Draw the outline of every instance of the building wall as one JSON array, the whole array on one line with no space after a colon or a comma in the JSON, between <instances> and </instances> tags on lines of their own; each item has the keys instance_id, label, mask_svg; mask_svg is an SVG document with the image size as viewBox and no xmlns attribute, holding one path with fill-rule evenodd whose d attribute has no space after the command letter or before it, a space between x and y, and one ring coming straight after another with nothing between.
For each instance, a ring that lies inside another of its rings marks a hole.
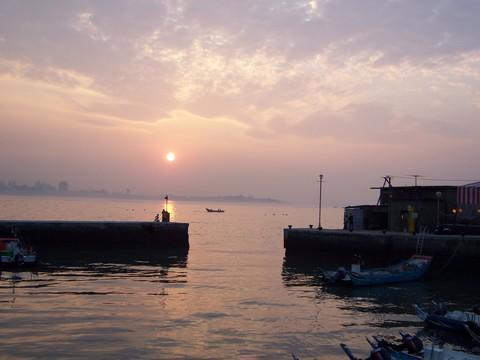
<instances>
[{"instance_id":1,"label":"building wall","mask_svg":"<svg viewBox=\"0 0 480 360\"><path fill-rule=\"evenodd\" d=\"M412 231L412 218L414 223L413 227L415 232L425 229L433 229L437 224L452 223L456 215L452 209L457 209L456 196L457 191L455 186L413 186L411 187L393 187L380 189L381 193L380 198L380 203L388 208L388 229L392 231Z\"/></svg>"},{"instance_id":2,"label":"building wall","mask_svg":"<svg viewBox=\"0 0 480 360\"><path fill-rule=\"evenodd\" d=\"M344 213L344 230L350 230L349 222L349 218L350 214L353 217L352 230L383 230L387 229L387 209L385 206L367 205L361 205L357 206L350 206L345 208Z\"/></svg>"}]
</instances>

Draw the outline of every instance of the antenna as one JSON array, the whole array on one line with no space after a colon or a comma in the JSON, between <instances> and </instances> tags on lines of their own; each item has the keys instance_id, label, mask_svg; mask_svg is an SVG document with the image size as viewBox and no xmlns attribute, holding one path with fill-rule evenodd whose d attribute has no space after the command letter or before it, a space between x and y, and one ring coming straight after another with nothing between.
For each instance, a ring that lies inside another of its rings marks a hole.
<instances>
[{"instance_id":1,"label":"antenna","mask_svg":"<svg viewBox=\"0 0 480 360\"><path fill-rule=\"evenodd\" d=\"M391 181L393 176L387 175L381 178L385 179L384 180L384 182L382 186L383 190L386 186L387 184L390 189L392 186ZM380 194L380 195L377 201L377 206L381 203L382 195L381 191Z\"/></svg>"},{"instance_id":2,"label":"antenna","mask_svg":"<svg viewBox=\"0 0 480 360\"><path fill-rule=\"evenodd\" d=\"M382 185L383 189L388 183L388 187L392 187L391 181L392 179L393 178L389 175L387 175L381 178L385 179L384 180L383 187Z\"/></svg>"},{"instance_id":3,"label":"antenna","mask_svg":"<svg viewBox=\"0 0 480 360\"><path fill-rule=\"evenodd\" d=\"M414 186L417 187L418 179L419 177L423 177L422 175L414 174L410 175L407 175L414 178Z\"/></svg>"}]
</instances>

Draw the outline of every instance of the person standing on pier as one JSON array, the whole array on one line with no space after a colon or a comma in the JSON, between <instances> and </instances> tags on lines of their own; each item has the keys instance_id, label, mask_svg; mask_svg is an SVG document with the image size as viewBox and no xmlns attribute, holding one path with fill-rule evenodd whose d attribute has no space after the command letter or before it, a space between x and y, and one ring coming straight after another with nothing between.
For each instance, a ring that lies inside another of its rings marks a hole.
<instances>
[{"instance_id":1,"label":"person standing on pier","mask_svg":"<svg viewBox=\"0 0 480 360\"><path fill-rule=\"evenodd\" d=\"M353 214L349 214L348 217L348 229L351 233L353 230L353 223L354 221Z\"/></svg>"}]
</instances>

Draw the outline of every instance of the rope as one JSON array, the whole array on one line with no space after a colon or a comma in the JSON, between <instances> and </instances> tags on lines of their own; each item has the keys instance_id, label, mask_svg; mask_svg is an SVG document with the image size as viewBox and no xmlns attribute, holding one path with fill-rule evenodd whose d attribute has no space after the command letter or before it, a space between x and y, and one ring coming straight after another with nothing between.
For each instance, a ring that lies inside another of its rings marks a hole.
<instances>
[{"instance_id":1,"label":"rope","mask_svg":"<svg viewBox=\"0 0 480 360\"><path fill-rule=\"evenodd\" d=\"M442 272L448 267L460 248L464 241L464 235L462 235L461 239L458 243L457 246L454 251L450 257L444 265L440 270L439 272L441 273Z\"/></svg>"}]
</instances>

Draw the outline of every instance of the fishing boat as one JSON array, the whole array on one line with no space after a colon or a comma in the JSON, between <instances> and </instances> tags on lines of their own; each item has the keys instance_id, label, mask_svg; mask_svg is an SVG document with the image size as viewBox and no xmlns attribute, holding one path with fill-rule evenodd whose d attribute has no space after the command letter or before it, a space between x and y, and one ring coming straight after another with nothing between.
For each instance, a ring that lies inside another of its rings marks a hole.
<instances>
[{"instance_id":1,"label":"fishing boat","mask_svg":"<svg viewBox=\"0 0 480 360\"><path fill-rule=\"evenodd\" d=\"M439 328L459 333L467 336L477 343L480 343L480 314L475 311L448 311L444 303L436 303L434 301L429 309L424 309L416 304L414 304L416 315L428 325Z\"/></svg>"},{"instance_id":2,"label":"fishing boat","mask_svg":"<svg viewBox=\"0 0 480 360\"><path fill-rule=\"evenodd\" d=\"M366 338L371 347L370 357L364 358L364 360L387 360L385 359L399 360L480 360L480 356L433 345L424 347L423 342L416 336L400 332L401 340L394 342L388 341L384 339L380 339L374 336L372 340ZM350 360L362 360L361 358L354 356L347 344L339 344Z\"/></svg>"},{"instance_id":3,"label":"fishing boat","mask_svg":"<svg viewBox=\"0 0 480 360\"><path fill-rule=\"evenodd\" d=\"M223 213L224 211L223 209L217 208L219 209L206 208L206 211L210 213Z\"/></svg>"},{"instance_id":4,"label":"fishing boat","mask_svg":"<svg viewBox=\"0 0 480 360\"><path fill-rule=\"evenodd\" d=\"M362 270L359 264L354 264L349 272L342 268L335 272L324 272L323 275L327 283L336 284L341 284L350 283L354 286L368 286L407 282L418 280L428 271L432 260L431 256L414 255L409 259L394 265L382 268L375 268Z\"/></svg>"},{"instance_id":5,"label":"fishing boat","mask_svg":"<svg viewBox=\"0 0 480 360\"><path fill-rule=\"evenodd\" d=\"M0 265L4 266L7 265L16 265L18 266L35 264L37 261L37 257L36 253L31 250L24 248L21 242L18 238L13 237L11 238L0 238Z\"/></svg>"}]
</instances>

